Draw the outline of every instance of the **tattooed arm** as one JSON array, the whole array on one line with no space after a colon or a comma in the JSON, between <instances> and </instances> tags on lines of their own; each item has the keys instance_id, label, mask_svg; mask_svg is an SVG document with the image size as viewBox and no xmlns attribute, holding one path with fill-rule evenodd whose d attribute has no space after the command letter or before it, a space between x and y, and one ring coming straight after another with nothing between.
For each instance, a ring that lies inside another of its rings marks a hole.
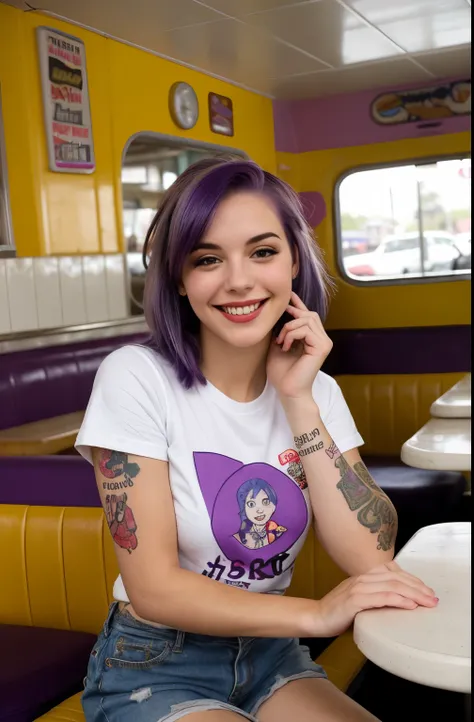
<instances>
[{"instance_id":1,"label":"tattooed arm","mask_svg":"<svg viewBox=\"0 0 474 722\"><path fill-rule=\"evenodd\" d=\"M262 637L291 637L324 636L325 630L316 601L275 595L255 594L219 582L208 576L182 569L179 562L176 518L166 462L110 450L93 448L93 457L96 479L124 585L131 603L130 611L140 618L153 623L160 623L185 631L212 635Z\"/></svg>"},{"instance_id":2,"label":"tattooed arm","mask_svg":"<svg viewBox=\"0 0 474 722\"><path fill-rule=\"evenodd\" d=\"M113 538L120 571L130 602L129 611L140 619L153 623L159 623L185 631L218 636L279 637L329 637L339 634L349 627L357 613L363 609L392 606L411 610L418 605L434 606L433 593L422 582L394 567L389 568L381 562L367 574L346 580L321 600L304 599L280 595L254 593L221 583L209 577L180 567L176 521L166 462L104 449L92 449L96 478L108 525Z\"/></svg>"},{"instance_id":3,"label":"tattooed arm","mask_svg":"<svg viewBox=\"0 0 474 722\"><path fill-rule=\"evenodd\" d=\"M397 514L387 495L377 486L363 462L356 448L341 454L323 423L316 404L310 402L289 404L285 407L287 417L294 434L295 445L298 450L308 484L318 538L331 556L342 569L351 575L362 573L380 564L393 559L397 527Z\"/></svg>"}]
</instances>

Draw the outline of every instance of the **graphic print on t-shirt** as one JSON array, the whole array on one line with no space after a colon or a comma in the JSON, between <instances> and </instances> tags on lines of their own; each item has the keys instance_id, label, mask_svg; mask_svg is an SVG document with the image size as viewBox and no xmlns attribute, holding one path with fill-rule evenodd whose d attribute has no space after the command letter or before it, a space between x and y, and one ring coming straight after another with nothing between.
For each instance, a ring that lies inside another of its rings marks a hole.
<instances>
[{"instance_id":1,"label":"graphic print on t-shirt","mask_svg":"<svg viewBox=\"0 0 474 722\"><path fill-rule=\"evenodd\" d=\"M287 465L287 472L296 482L302 490L308 488L305 472L298 453L293 449L290 448L278 455L279 462L283 466Z\"/></svg>"},{"instance_id":2,"label":"graphic print on t-shirt","mask_svg":"<svg viewBox=\"0 0 474 722\"><path fill-rule=\"evenodd\" d=\"M198 480L210 519L213 535L222 553L231 563L230 579L238 579L248 573L250 580L269 579L284 572L283 563L289 556L288 551L297 541L305 530L308 520L308 511L306 501L299 486L283 472L271 465L264 463L245 464L232 458L214 453L194 452L194 461ZM208 564L209 570L202 573L218 579L225 570L225 566L220 559Z\"/></svg>"}]
</instances>

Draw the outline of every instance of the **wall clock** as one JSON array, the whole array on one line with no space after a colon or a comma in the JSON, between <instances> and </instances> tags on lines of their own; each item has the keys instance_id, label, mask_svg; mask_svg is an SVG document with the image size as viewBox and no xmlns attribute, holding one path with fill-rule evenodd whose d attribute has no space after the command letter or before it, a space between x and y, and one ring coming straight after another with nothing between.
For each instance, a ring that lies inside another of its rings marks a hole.
<instances>
[{"instance_id":1,"label":"wall clock","mask_svg":"<svg viewBox=\"0 0 474 722\"><path fill-rule=\"evenodd\" d=\"M183 129L191 129L196 124L199 114L199 105L197 96L193 88L188 84L184 82L177 82L171 86L169 94L169 107L172 118L176 125Z\"/></svg>"}]
</instances>

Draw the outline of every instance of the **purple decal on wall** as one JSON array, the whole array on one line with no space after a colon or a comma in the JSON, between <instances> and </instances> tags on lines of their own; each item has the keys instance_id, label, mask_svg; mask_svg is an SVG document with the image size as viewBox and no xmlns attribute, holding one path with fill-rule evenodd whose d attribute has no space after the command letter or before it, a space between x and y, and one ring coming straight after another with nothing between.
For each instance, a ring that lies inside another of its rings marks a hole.
<instances>
[{"instance_id":1,"label":"purple decal on wall","mask_svg":"<svg viewBox=\"0 0 474 722\"><path fill-rule=\"evenodd\" d=\"M309 191L305 192L300 192L299 195L303 205L304 213L306 219L310 226L314 228L318 226L323 221L326 216L326 204L323 195L316 191Z\"/></svg>"},{"instance_id":2,"label":"purple decal on wall","mask_svg":"<svg viewBox=\"0 0 474 722\"><path fill-rule=\"evenodd\" d=\"M262 463L243 464L231 458L214 453L196 452L193 457L199 483L211 520L213 534L223 554L231 561L239 560L247 566L257 557L266 563L273 557L290 549L303 533L308 522L308 511L305 497L296 483L284 473L271 465Z\"/></svg>"},{"instance_id":3,"label":"purple decal on wall","mask_svg":"<svg viewBox=\"0 0 474 722\"><path fill-rule=\"evenodd\" d=\"M278 152L301 153L310 151L336 148L340 149L350 146L370 145L409 138L415 138L452 133L457 133L470 130L470 115L455 115L444 117L436 123L428 123L429 128L423 123L394 123L387 125L374 123L368 111L377 93L372 90L319 97L311 99L273 101L275 130L275 145ZM408 86L388 87L387 92L426 88L426 81ZM445 83L454 82L460 78L446 78Z\"/></svg>"}]
</instances>

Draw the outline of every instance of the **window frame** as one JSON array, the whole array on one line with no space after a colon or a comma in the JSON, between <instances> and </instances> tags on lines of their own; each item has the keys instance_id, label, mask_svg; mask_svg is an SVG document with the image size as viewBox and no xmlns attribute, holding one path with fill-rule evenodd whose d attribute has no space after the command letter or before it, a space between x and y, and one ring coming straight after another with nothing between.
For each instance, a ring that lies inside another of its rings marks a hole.
<instances>
[{"instance_id":1,"label":"window frame","mask_svg":"<svg viewBox=\"0 0 474 722\"><path fill-rule=\"evenodd\" d=\"M131 284L132 280L131 268L129 266L127 244L124 233L124 223L123 184L121 178L121 174L125 159L130 146L136 139L144 136L149 138L153 138L165 145L175 146L183 149L198 150L208 150L223 154L227 153L242 157L243 160L250 160L250 156L243 150L235 147L204 141L200 141L193 138L183 137L152 131L137 131L130 136L124 146L121 157L119 184L119 239L122 249L121 253L124 259L126 297L128 309L128 318L144 318L144 311L140 314L132 314L133 305L139 306L138 302L133 296Z\"/></svg>"},{"instance_id":2,"label":"window frame","mask_svg":"<svg viewBox=\"0 0 474 722\"><path fill-rule=\"evenodd\" d=\"M8 176L8 170L6 156L6 148L4 128L1 86L0 87L0 204L3 205L4 217L0 216L0 223L3 226L2 231L4 232L7 243L5 244L0 243L0 258L16 257L16 246L14 240L12 221Z\"/></svg>"},{"instance_id":3,"label":"window frame","mask_svg":"<svg viewBox=\"0 0 474 722\"><path fill-rule=\"evenodd\" d=\"M349 275L344 268L342 249L342 238L340 192L340 186L347 177L359 172L415 165L428 165L440 162L454 160L472 159L471 153L466 151L462 153L446 154L433 156L429 156L370 164L361 164L341 173L336 180L333 192L333 212L334 246L336 261L336 267L340 277L346 282L354 286L367 288L384 286L405 285L454 282L471 280L471 272L467 273L462 271L449 274L439 274L426 276L414 276L408 275L393 277L383 277L378 280L362 281Z\"/></svg>"}]
</instances>

